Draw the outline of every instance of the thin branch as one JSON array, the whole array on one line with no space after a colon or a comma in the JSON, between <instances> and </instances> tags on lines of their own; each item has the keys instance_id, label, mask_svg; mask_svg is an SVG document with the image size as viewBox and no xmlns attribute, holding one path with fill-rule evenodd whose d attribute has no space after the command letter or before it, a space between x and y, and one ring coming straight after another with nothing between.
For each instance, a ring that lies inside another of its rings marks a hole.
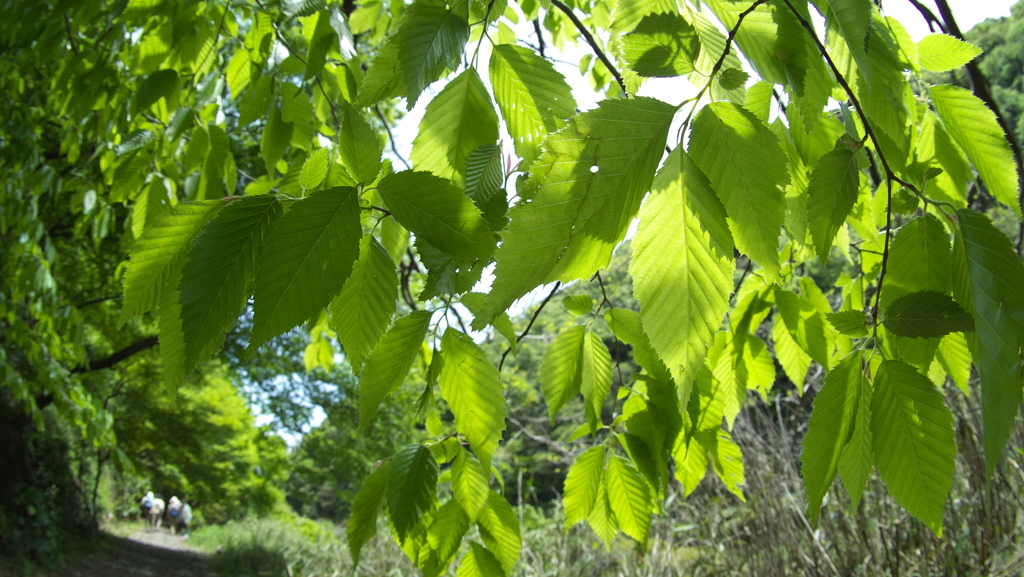
<instances>
[{"instance_id":1,"label":"thin branch","mask_svg":"<svg viewBox=\"0 0 1024 577\"><path fill-rule=\"evenodd\" d=\"M89 361L72 369L70 373L79 374L109 368L135 354L153 347L158 343L158 336L151 336L136 342L104 358L93 361Z\"/></svg>"},{"instance_id":2,"label":"thin branch","mask_svg":"<svg viewBox=\"0 0 1024 577\"><path fill-rule=\"evenodd\" d=\"M551 4L567 15L601 61L613 75L624 94L628 94L628 92L623 78L617 69L600 48L596 41L587 28L574 13L572 9L560 0L551 0Z\"/></svg>"},{"instance_id":3,"label":"thin branch","mask_svg":"<svg viewBox=\"0 0 1024 577\"><path fill-rule=\"evenodd\" d=\"M930 31L934 32L936 26L938 27L939 31L945 33L946 31L945 27L942 22L938 19L930 9L922 4L917 0L909 0L910 3L917 9L928 25Z\"/></svg>"},{"instance_id":4,"label":"thin branch","mask_svg":"<svg viewBox=\"0 0 1024 577\"><path fill-rule=\"evenodd\" d=\"M513 417L509 416L505 419L518 428L520 433L524 436L538 443L543 444L562 456L567 456L571 453L559 443L550 439L535 434L529 431L523 423Z\"/></svg>"},{"instance_id":5,"label":"thin branch","mask_svg":"<svg viewBox=\"0 0 1024 577\"><path fill-rule=\"evenodd\" d=\"M535 312L524 331L515 339L518 344L528 334L541 312L552 298L554 297L561 285L561 281L557 281L551 291L543 301ZM504 352L499 363L499 372L502 370L504 361L511 350L511 345Z\"/></svg>"},{"instance_id":6,"label":"thin branch","mask_svg":"<svg viewBox=\"0 0 1024 577\"><path fill-rule=\"evenodd\" d=\"M379 107L379 105L375 105L374 109L378 117L381 121L387 133L393 154L405 165L406 169L411 169L410 163L404 159L398 151L393 134L387 121Z\"/></svg>"},{"instance_id":7,"label":"thin branch","mask_svg":"<svg viewBox=\"0 0 1024 577\"><path fill-rule=\"evenodd\" d=\"M542 33L539 17L533 20L533 25L538 41L538 53L542 58L546 58L545 51L545 45Z\"/></svg>"},{"instance_id":8,"label":"thin branch","mask_svg":"<svg viewBox=\"0 0 1024 577\"><path fill-rule=\"evenodd\" d=\"M72 51L76 56L79 54L79 50L75 41L70 25L70 19L67 11L65 9L64 16L64 21L65 29L70 45Z\"/></svg>"},{"instance_id":9,"label":"thin branch","mask_svg":"<svg viewBox=\"0 0 1024 577\"><path fill-rule=\"evenodd\" d=\"M601 276L599 271L595 273L594 277L599 283L600 288L602 293L603 300L598 307L598 313L606 304L610 308L614 308L614 307L608 298L604 284Z\"/></svg>"}]
</instances>

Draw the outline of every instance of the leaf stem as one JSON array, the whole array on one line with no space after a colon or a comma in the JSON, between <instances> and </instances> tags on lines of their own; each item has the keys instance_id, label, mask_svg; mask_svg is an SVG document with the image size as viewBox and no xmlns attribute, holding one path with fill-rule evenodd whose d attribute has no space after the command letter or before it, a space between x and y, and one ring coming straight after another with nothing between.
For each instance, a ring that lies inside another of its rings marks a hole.
<instances>
[{"instance_id":1,"label":"leaf stem","mask_svg":"<svg viewBox=\"0 0 1024 577\"><path fill-rule=\"evenodd\" d=\"M560 0L551 0L551 4L567 15L574 25L584 38L604 65L606 66L613 76L624 94L628 94L628 92L623 78L617 69L600 48L593 36L582 22L574 13L572 9ZM765 0L759 0L760 3Z\"/></svg>"}]
</instances>

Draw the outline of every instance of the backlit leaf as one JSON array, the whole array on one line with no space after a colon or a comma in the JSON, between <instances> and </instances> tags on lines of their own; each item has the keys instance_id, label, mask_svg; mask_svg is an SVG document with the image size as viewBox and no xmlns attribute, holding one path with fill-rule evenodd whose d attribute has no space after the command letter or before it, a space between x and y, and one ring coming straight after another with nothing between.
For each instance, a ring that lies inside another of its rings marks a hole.
<instances>
[{"instance_id":1,"label":"backlit leaf","mask_svg":"<svg viewBox=\"0 0 1024 577\"><path fill-rule=\"evenodd\" d=\"M582 374L581 352L586 328L582 326L575 326L560 332L553 342L548 347L543 358L540 371L540 384L548 409L552 424L557 413L568 401L580 393Z\"/></svg>"},{"instance_id":2,"label":"backlit leaf","mask_svg":"<svg viewBox=\"0 0 1024 577\"><path fill-rule=\"evenodd\" d=\"M564 492L565 528L567 529L589 517L595 505L603 479L605 456L604 448L600 446L594 446L578 456L569 471L565 479Z\"/></svg>"},{"instance_id":3,"label":"backlit leaf","mask_svg":"<svg viewBox=\"0 0 1024 577\"><path fill-rule=\"evenodd\" d=\"M441 352L444 362L439 381L441 392L454 415L456 428L466 439L482 464L489 465L494 451L497 447L505 427L505 410L502 384L497 370L484 353L469 336L449 327L443 335Z\"/></svg>"},{"instance_id":4,"label":"backlit leaf","mask_svg":"<svg viewBox=\"0 0 1024 577\"><path fill-rule=\"evenodd\" d=\"M187 257L182 273L180 301L186 370L190 370L211 354L222 344L225 335L234 324L251 294L257 264L260 260L268 231L282 212L282 205L274 196L255 196L240 199L229 204L199 232Z\"/></svg>"},{"instance_id":5,"label":"backlit leaf","mask_svg":"<svg viewBox=\"0 0 1024 577\"><path fill-rule=\"evenodd\" d=\"M446 180L425 172L404 171L387 175L380 181L378 188L392 214L399 223L434 246L452 255L470 259L485 258L494 250L495 242L493 234L479 211L462 191Z\"/></svg>"},{"instance_id":6,"label":"backlit leaf","mask_svg":"<svg viewBox=\"0 0 1024 577\"><path fill-rule=\"evenodd\" d=\"M594 332L588 330L582 340L580 357L580 389L584 399L586 416L591 428L591 432L595 432L600 424L603 406L611 388L612 374L611 357L608 348Z\"/></svg>"},{"instance_id":7,"label":"backlit leaf","mask_svg":"<svg viewBox=\"0 0 1024 577\"><path fill-rule=\"evenodd\" d=\"M815 398L806 436L803 441L803 452L801 458L801 471L808 502L808 515L812 524L816 524L822 501L836 475L842 451L852 435L864 378L861 365L862 355L859 350L842 359L827 375L821 389Z\"/></svg>"},{"instance_id":8,"label":"backlit leaf","mask_svg":"<svg viewBox=\"0 0 1024 577\"><path fill-rule=\"evenodd\" d=\"M380 172L382 147L379 139L376 133L360 112L346 102L341 102L337 105L340 124L340 129L338 135L338 151L341 161L356 180L365 183L372 182Z\"/></svg>"},{"instance_id":9,"label":"backlit leaf","mask_svg":"<svg viewBox=\"0 0 1024 577\"><path fill-rule=\"evenodd\" d=\"M946 34L930 34L919 41L917 45L919 62L922 68L935 72L946 72L964 65L982 53L981 48Z\"/></svg>"},{"instance_id":10,"label":"backlit leaf","mask_svg":"<svg viewBox=\"0 0 1024 577\"><path fill-rule=\"evenodd\" d=\"M598 108L574 117L565 128L547 137L545 151L531 167L532 173L519 187L520 202L509 211L510 225L502 232L503 242L496 254L497 264L493 288L481 314L474 320L473 328L479 330L519 298L537 286L557 280L565 282L590 276L609 262L613 249L623 238L638 209L643 195L650 187L656 167L661 159L666 136L676 107L648 98L603 101Z\"/></svg>"},{"instance_id":11,"label":"backlit leaf","mask_svg":"<svg viewBox=\"0 0 1024 577\"><path fill-rule=\"evenodd\" d=\"M1009 144L992 111L987 108L983 102L966 89L948 85L940 85L929 88L933 104L944 125L953 139L967 155L994 197L1005 205L1012 207L1019 217L1021 213L1018 197L1018 174Z\"/></svg>"},{"instance_id":12,"label":"backlit leaf","mask_svg":"<svg viewBox=\"0 0 1024 577\"><path fill-rule=\"evenodd\" d=\"M327 173L328 162L330 155L330 148L319 148L308 157L303 165L299 178L299 184L305 189L315 189L323 180Z\"/></svg>"},{"instance_id":13,"label":"backlit leaf","mask_svg":"<svg viewBox=\"0 0 1024 577\"><path fill-rule=\"evenodd\" d=\"M492 491L488 493L487 504L481 512L478 521L481 538L500 563L506 575L510 575L520 556L522 545L519 520L508 501L499 493Z\"/></svg>"},{"instance_id":14,"label":"backlit leaf","mask_svg":"<svg viewBox=\"0 0 1024 577\"><path fill-rule=\"evenodd\" d=\"M563 127L567 119L576 113L576 104L570 89L563 76L555 70L551 62L527 48L508 44L501 44L494 47L489 66L490 80L494 90L494 96L513 142L517 154L527 166L541 154L540 145L545 136Z\"/></svg>"},{"instance_id":15,"label":"backlit leaf","mask_svg":"<svg viewBox=\"0 0 1024 577\"><path fill-rule=\"evenodd\" d=\"M346 524L346 532L349 548L352 553L354 565L358 566L361 549L376 534L377 524L377 518L383 505L388 483L390 463L386 462L376 467L364 480L352 503L350 516Z\"/></svg>"},{"instance_id":16,"label":"backlit leaf","mask_svg":"<svg viewBox=\"0 0 1024 577\"><path fill-rule=\"evenodd\" d=\"M623 56L630 67L642 77L668 77L686 75L694 70L693 63L699 55L700 43L695 28L679 14L651 14L644 17L632 32L623 37L622 46Z\"/></svg>"},{"instance_id":17,"label":"backlit leaf","mask_svg":"<svg viewBox=\"0 0 1024 577\"><path fill-rule=\"evenodd\" d=\"M753 257L772 277L779 272L778 247L785 207L782 188L789 182L786 157L777 138L752 114L730 103L719 102L708 105L697 114L689 140L688 150L694 161L707 176L726 209L738 250Z\"/></svg>"},{"instance_id":18,"label":"backlit leaf","mask_svg":"<svg viewBox=\"0 0 1024 577\"><path fill-rule=\"evenodd\" d=\"M860 173L856 154L857 150L844 143L842 139L836 143L832 151L822 156L818 161L811 175L807 190L808 227L819 257L823 262L827 261L831 247L836 235L856 203L860 187Z\"/></svg>"},{"instance_id":19,"label":"backlit leaf","mask_svg":"<svg viewBox=\"0 0 1024 577\"><path fill-rule=\"evenodd\" d=\"M428 105L419 126L419 131L413 143L411 158L416 170L427 171L460 184L464 182L464 171L469 154L478 147L495 143L499 139L498 120L489 93L474 69L470 68L449 82L445 87Z\"/></svg>"},{"instance_id":20,"label":"backlit leaf","mask_svg":"<svg viewBox=\"0 0 1024 577\"><path fill-rule=\"evenodd\" d=\"M863 338L869 335L868 327L870 322L869 317L861 311L857 310L848 310L834 313L827 313L826 317L829 323L841 334L854 338Z\"/></svg>"},{"instance_id":21,"label":"backlit leaf","mask_svg":"<svg viewBox=\"0 0 1024 577\"><path fill-rule=\"evenodd\" d=\"M248 350L253 351L268 340L307 320L327 306L341 290L359 254L359 243L362 235L359 220L358 194L353 188L339 187L312 193L309 197L294 203L291 210L277 220L266 239L266 247L256 273L253 332Z\"/></svg>"},{"instance_id":22,"label":"backlit leaf","mask_svg":"<svg viewBox=\"0 0 1024 577\"><path fill-rule=\"evenodd\" d=\"M331 324L353 368L358 370L386 330L396 309L398 294L398 277L395 265L386 251L372 235L365 235L360 244L360 257L353 266L352 273L346 281L341 292L331 303Z\"/></svg>"},{"instance_id":23,"label":"backlit leaf","mask_svg":"<svg viewBox=\"0 0 1024 577\"><path fill-rule=\"evenodd\" d=\"M388 472L386 499L391 523L400 541L403 541L425 512L432 506L436 499L436 485L438 473L438 466L431 452L423 445L409 445L398 451L391 460Z\"/></svg>"},{"instance_id":24,"label":"backlit leaf","mask_svg":"<svg viewBox=\"0 0 1024 577\"><path fill-rule=\"evenodd\" d=\"M395 323L380 340L367 359L359 378L359 401L360 405L359 430L363 431L375 415L381 402L401 386L415 359L428 329L432 311L414 311L398 319Z\"/></svg>"},{"instance_id":25,"label":"backlit leaf","mask_svg":"<svg viewBox=\"0 0 1024 577\"><path fill-rule=\"evenodd\" d=\"M952 480L956 447L952 424L952 416L946 407L941 394L928 379L911 366L898 361L882 360L875 377L871 409L871 432L876 466L894 499L910 513L923 521L941 538L943 511Z\"/></svg>"},{"instance_id":26,"label":"backlit leaf","mask_svg":"<svg viewBox=\"0 0 1024 577\"><path fill-rule=\"evenodd\" d=\"M941 337L951 332L974 331L974 319L948 295L932 291L921 291L902 296L894 300L889 304L883 324L892 333L899 336L917 338L926 338Z\"/></svg>"},{"instance_id":27,"label":"backlit leaf","mask_svg":"<svg viewBox=\"0 0 1024 577\"><path fill-rule=\"evenodd\" d=\"M644 478L629 460L614 454L609 460L605 478L609 503L621 530L642 544L646 543L650 528L653 502L650 490Z\"/></svg>"}]
</instances>

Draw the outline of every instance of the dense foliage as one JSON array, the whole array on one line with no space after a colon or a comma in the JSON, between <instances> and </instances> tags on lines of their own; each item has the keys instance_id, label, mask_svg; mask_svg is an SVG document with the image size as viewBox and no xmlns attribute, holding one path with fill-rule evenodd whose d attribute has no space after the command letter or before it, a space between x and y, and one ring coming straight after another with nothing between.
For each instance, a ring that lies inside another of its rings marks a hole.
<instances>
[{"instance_id":1,"label":"dense foliage","mask_svg":"<svg viewBox=\"0 0 1024 577\"><path fill-rule=\"evenodd\" d=\"M1020 253L1021 183L1020 150L1006 136L987 86L932 85L926 75L966 67L974 81L980 49L962 40L941 0L942 29L916 43L871 0L716 0L700 3L654 0L361 2L174 2L169 0L12 2L0 27L0 96L14 104L0 125L4 186L0 208L0 366L5 408L37 421L50 406L92 443L118 454L121 442L107 400L116 382L103 373L159 342L159 380L167 386L218 378L219 350L237 367L299 325L311 336L302 358L307 371L335 364L336 342L358 381L358 428L369 431L383 404L410 397L428 437L381 458L354 496L346 533L356 561L384 513L395 538L424 575L443 574L460 554L459 575L509 575L521 554L520 526L492 464L515 417L514 383L479 345L485 335L506 340L513 356L520 340L507 313L517 301L553 295L559 284L595 278L603 298L578 294L562 302L574 318L546 348L537 374L551 421L583 399L569 442L586 443L564 481L565 527L585 521L607 545L620 531L643 547L672 485L689 495L710 470L743 499L743 456L731 433L749 391L770 398L779 367L801 391L812 364L827 371L803 442L802 473L812 524L837 474L856 507L874 470L899 504L941 536L957 448L943 387L967 388L973 370L979 375L985 469L993 475L1022 400L1021 346L1024 341L1024 270ZM545 50L579 42L593 54L579 69L607 99L583 112ZM383 158L397 99L428 101L408 164L395 153ZM612 306L601 273L635 224L629 272L639 311ZM649 78L670 78L697 91L682 103L635 95ZM806 264L843 263L836 287L817 285ZM184 398L241 411L223 386ZM17 447L4 457L12 486L28 480ZM269 404L284 402L274 378L255 378ZM623 372L619 345L628 347L640 370ZM487 294L470 292L493 275Z\"/></svg>"}]
</instances>

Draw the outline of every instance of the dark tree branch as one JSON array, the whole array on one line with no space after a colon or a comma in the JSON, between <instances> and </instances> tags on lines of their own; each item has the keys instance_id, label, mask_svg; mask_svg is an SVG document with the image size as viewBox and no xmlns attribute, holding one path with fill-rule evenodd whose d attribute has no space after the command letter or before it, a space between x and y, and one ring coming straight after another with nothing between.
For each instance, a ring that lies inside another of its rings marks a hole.
<instances>
[{"instance_id":1,"label":"dark tree branch","mask_svg":"<svg viewBox=\"0 0 1024 577\"><path fill-rule=\"evenodd\" d=\"M518 344L530 331L533 325L541 312L557 292L561 285L561 281L555 282L555 284L550 293L547 295L533 315L524 331L515 339ZM508 354L512 350L510 345L504 352L501 357L498 368L500 373L503 367L503 364Z\"/></svg>"},{"instance_id":2,"label":"dark tree branch","mask_svg":"<svg viewBox=\"0 0 1024 577\"><path fill-rule=\"evenodd\" d=\"M592 35L587 28L574 13L572 9L560 0L551 0L551 4L567 15L601 61L609 70L622 90L623 94L629 94L622 76L614 65L603 52Z\"/></svg>"},{"instance_id":3,"label":"dark tree branch","mask_svg":"<svg viewBox=\"0 0 1024 577\"><path fill-rule=\"evenodd\" d=\"M930 31L934 32L936 26L941 32L945 33L946 29L942 22L938 19L930 9L922 4L917 0L908 0L919 12L929 26Z\"/></svg>"},{"instance_id":4,"label":"dark tree branch","mask_svg":"<svg viewBox=\"0 0 1024 577\"><path fill-rule=\"evenodd\" d=\"M153 347L158 344L158 336L151 336L143 339L125 347L106 357L94 361L90 361L71 370L72 374L80 374L103 369L109 368L126 359L138 353Z\"/></svg>"},{"instance_id":5,"label":"dark tree branch","mask_svg":"<svg viewBox=\"0 0 1024 577\"><path fill-rule=\"evenodd\" d=\"M540 56L546 58L545 51L545 44L543 39L541 27L539 17L533 20L533 25L538 41L538 52Z\"/></svg>"}]
</instances>

